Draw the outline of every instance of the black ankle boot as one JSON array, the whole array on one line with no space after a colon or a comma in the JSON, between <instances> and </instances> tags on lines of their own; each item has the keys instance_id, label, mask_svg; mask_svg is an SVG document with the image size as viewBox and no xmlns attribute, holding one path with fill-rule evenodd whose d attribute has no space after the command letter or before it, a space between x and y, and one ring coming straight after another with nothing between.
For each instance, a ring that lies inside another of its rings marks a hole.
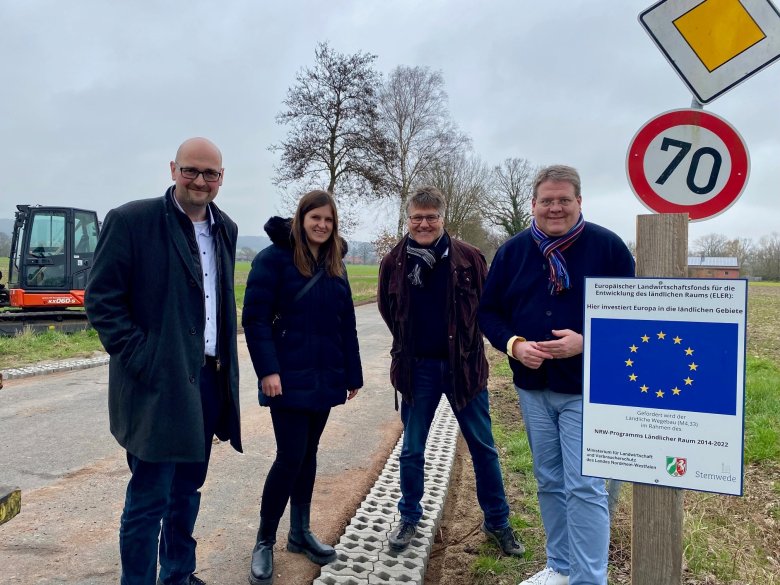
<instances>
[{"instance_id":1,"label":"black ankle boot","mask_svg":"<svg viewBox=\"0 0 780 585\"><path fill-rule=\"evenodd\" d=\"M310 504L295 505L291 503L290 508L290 531L288 535L287 550L294 553L303 553L313 562L319 565L325 565L332 561L336 558L336 553L334 548L319 541L310 530Z\"/></svg>"},{"instance_id":2,"label":"black ankle boot","mask_svg":"<svg viewBox=\"0 0 780 585\"><path fill-rule=\"evenodd\" d=\"M276 541L276 533L278 522L272 523L261 518L257 537L257 541L252 554L251 567L249 577L249 583L252 585L272 585L274 577L273 568L273 547Z\"/></svg>"}]
</instances>

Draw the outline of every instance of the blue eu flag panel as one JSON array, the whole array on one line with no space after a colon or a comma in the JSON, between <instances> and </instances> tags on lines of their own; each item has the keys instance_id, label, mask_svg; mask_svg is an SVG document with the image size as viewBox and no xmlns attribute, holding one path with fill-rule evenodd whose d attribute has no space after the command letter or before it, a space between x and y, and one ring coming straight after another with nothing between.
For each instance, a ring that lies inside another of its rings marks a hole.
<instances>
[{"instance_id":1,"label":"blue eu flag panel","mask_svg":"<svg viewBox=\"0 0 780 585\"><path fill-rule=\"evenodd\" d=\"M592 318L590 322L590 402L604 404L729 415L737 414L737 371L738 327L736 323L680 322L622 319Z\"/></svg>"}]
</instances>

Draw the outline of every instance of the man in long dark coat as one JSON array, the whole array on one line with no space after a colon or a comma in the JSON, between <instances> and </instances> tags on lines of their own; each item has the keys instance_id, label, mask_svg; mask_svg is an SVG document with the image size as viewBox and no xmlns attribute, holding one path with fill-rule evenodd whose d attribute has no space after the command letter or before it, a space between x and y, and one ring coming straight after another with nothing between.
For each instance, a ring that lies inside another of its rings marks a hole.
<instances>
[{"instance_id":1,"label":"man in long dark coat","mask_svg":"<svg viewBox=\"0 0 780 585\"><path fill-rule=\"evenodd\" d=\"M193 138L183 142L170 166L174 183L162 197L130 202L107 213L97 247L85 299L87 313L110 357L109 371L109 410L111 433L126 450L131 472L120 527L121 584L130 585L195 585L203 583L194 573L196 543L192 535L200 504L200 489L205 480L214 434L241 452L236 334L236 308L233 288L237 225L213 203L224 177L220 150L205 138ZM160 571L157 577L158 538Z\"/></svg>"}]
</instances>

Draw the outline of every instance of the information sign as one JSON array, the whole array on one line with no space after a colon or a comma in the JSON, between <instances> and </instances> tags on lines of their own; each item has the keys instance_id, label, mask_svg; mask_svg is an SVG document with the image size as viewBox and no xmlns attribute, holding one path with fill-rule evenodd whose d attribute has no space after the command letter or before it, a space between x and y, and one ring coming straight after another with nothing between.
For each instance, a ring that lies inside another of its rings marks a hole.
<instances>
[{"instance_id":1,"label":"information sign","mask_svg":"<svg viewBox=\"0 0 780 585\"><path fill-rule=\"evenodd\" d=\"M743 494L743 427L746 303L746 280L686 279L626 279L586 278L584 347L583 435L582 474L648 484L736 495Z\"/></svg>"}]
</instances>

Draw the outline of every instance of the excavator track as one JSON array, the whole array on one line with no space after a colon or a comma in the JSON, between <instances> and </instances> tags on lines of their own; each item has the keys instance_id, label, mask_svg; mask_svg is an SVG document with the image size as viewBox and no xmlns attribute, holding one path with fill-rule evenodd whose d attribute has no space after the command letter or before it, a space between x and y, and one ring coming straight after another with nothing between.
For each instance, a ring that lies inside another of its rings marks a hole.
<instances>
[{"instance_id":1,"label":"excavator track","mask_svg":"<svg viewBox=\"0 0 780 585\"><path fill-rule=\"evenodd\" d=\"M55 331L70 333L86 330L90 327L85 311L0 311L0 336L7 337L17 335L26 331L36 332Z\"/></svg>"}]
</instances>

